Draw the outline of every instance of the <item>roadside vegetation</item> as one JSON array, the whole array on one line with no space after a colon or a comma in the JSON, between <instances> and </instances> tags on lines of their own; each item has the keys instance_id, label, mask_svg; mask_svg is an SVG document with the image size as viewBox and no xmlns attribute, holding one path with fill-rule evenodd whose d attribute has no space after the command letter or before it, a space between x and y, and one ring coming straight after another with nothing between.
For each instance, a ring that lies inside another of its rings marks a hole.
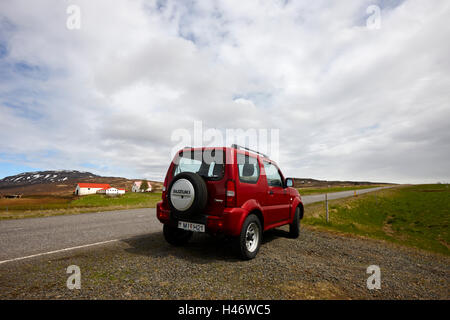
<instances>
[{"instance_id":1,"label":"roadside vegetation","mask_svg":"<svg viewBox=\"0 0 450 320\"><path fill-rule=\"evenodd\" d=\"M124 195L120 196L109 196L96 194L83 196L56 196L48 195L23 197L19 199L0 199L0 219L12 219L19 218L36 217L94 212L125 209L155 207L157 202L161 199L161 193L136 193L128 192Z\"/></svg>"},{"instance_id":2,"label":"roadside vegetation","mask_svg":"<svg viewBox=\"0 0 450 320\"><path fill-rule=\"evenodd\" d=\"M329 201L329 222L327 223L324 203L317 203L305 206L305 217L302 222L306 225L313 226L317 228L358 235L385 240L400 244L440 253L450 256L450 235L449 231L450 215L450 188L446 185L422 185L408 186L382 190L354 197Z\"/></svg>"},{"instance_id":3,"label":"roadside vegetation","mask_svg":"<svg viewBox=\"0 0 450 320\"><path fill-rule=\"evenodd\" d=\"M357 185L353 186L341 186L333 187L311 188L297 188L297 189L302 197L303 195L320 194L337 192L346 191L357 190L374 188L376 187L385 186L383 185Z\"/></svg>"}]
</instances>

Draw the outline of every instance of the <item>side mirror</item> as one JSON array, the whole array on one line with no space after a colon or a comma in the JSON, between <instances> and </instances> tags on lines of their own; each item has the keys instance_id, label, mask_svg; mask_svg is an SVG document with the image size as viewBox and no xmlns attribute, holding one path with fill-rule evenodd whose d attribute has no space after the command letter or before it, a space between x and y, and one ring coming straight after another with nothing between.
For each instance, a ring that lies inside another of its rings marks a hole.
<instances>
[{"instance_id":1,"label":"side mirror","mask_svg":"<svg viewBox=\"0 0 450 320\"><path fill-rule=\"evenodd\" d=\"M293 187L294 183L293 184L293 179L291 178L286 178L286 179L285 183L286 187Z\"/></svg>"}]
</instances>

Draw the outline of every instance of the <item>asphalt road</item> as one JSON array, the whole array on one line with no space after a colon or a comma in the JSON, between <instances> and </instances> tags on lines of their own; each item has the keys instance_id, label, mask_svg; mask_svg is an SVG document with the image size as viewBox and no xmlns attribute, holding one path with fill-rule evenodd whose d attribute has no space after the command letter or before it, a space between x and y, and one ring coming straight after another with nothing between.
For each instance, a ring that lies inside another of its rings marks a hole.
<instances>
[{"instance_id":1,"label":"asphalt road","mask_svg":"<svg viewBox=\"0 0 450 320\"><path fill-rule=\"evenodd\" d=\"M302 196L302 199L304 204L308 204L323 201L325 201L325 194L318 194L316 195L312 195ZM352 191L346 191L333 193L329 193L328 196L328 200L330 200L342 198L349 197L354 195L354 190L350 190ZM377 187L375 188L356 190L357 195L375 191L388 188L392 188L390 187Z\"/></svg>"},{"instance_id":2,"label":"asphalt road","mask_svg":"<svg viewBox=\"0 0 450 320\"><path fill-rule=\"evenodd\" d=\"M101 244L161 231L162 227L156 217L156 209L152 208L112 211L40 218L35 218L0 221L0 264L15 260L52 253L54 251L70 250L74 248ZM302 197L304 204L324 201L326 195L311 195ZM353 196L354 190L327 194L329 200ZM357 190L357 195L378 190L386 187L378 187L369 189Z\"/></svg>"}]
</instances>

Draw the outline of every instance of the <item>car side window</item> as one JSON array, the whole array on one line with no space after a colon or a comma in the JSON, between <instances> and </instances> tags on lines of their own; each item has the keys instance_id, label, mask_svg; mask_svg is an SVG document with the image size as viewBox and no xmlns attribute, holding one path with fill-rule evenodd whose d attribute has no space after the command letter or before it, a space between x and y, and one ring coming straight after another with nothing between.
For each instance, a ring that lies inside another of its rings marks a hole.
<instances>
[{"instance_id":1,"label":"car side window","mask_svg":"<svg viewBox=\"0 0 450 320\"><path fill-rule=\"evenodd\" d=\"M256 184L259 178L260 174L260 170L257 158L243 154L237 153L237 162L239 174L239 179L241 182L248 183Z\"/></svg>"},{"instance_id":2,"label":"car side window","mask_svg":"<svg viewBox=\"0 0 450 320\"><path fill-rule=\"evenodd\" d=\"M278 170L277 167L269 162L263 161L265 171L267 179L268 185L270 186L281 187L283 186L282 179Z\"/></svg>"}]
</instances>

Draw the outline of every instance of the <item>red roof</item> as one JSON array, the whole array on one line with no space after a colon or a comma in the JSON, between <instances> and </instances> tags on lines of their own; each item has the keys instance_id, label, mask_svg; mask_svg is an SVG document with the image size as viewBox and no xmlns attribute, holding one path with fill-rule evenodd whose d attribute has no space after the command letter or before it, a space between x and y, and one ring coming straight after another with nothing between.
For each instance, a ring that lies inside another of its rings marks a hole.
<instances>
[{"instance_id":1,"label":"red roof","mask_svg":"<svg viewBox=\"0 0 450 320\"><path fill-rule=\"evenodd\" d=\"M78 186L81 188L102 188L102 189L106 188L110 188L111 186L108 184L89 183L78 183Z\"/></svg>"}]
</instances>

